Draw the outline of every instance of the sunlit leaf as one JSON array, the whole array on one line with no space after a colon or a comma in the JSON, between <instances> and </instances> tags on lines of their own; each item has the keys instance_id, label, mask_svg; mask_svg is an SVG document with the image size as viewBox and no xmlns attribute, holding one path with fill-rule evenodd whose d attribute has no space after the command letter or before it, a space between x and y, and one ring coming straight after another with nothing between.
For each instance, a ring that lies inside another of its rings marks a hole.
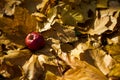
<instances>
[{"instance_id":1,"label":"sunlit leaf","mask_svg":"<svg viewBox=\"0 0 120 80\"><path fill-rule=\"evenodd\" d=\"M117 11L117 13L116 10L110 9L106 10L102 10L99 12L98 10L97 15L97 16L94 23L94 27L90 29L88 33L92 35L97 34L99 35L105 32L105 31L109 30L113 31L117 23L117 19L119 16L119 11ZM114 14L115 11L116 13L115 12L115 16L111 16ZM100 19L99 17L100 14Z\"/></svg>"},{"instance_id":2,"label":"sunlit leaf","mask_svg":"<svg viewBox=\"0 0 120 80\"><path fill-rule=\"evenodd\" d=\"M14 19L6 18L5 17L1 18L0 19L0 25L1 23L0 29L4 32L3 34L6 38L7 39L11 40L10 41L15 43L16 44L23 45L24 47L24 39L25 37L28 33L36 30L36 20L33 18L35 17L33 17L29 14L27 10L19 7L16 7L15 10L16 10L14 14Z\"/></svg>"},{"instance_id":3,"label":"sunlit leaf","mask_svg":"<svg viewBox=\"0 0 120 80\"><path fill-rule=\"evenodd\" d=\"M119 55L120 51L120 49L119 51L120 45L118 44L110 44L112 45L108 45L104 48L108 51L109 54L114 55Z\"/></svg>"},{"instance_id":4,"label":"sunlit leaf","mask_svg":"<svg viewBox=\"0 0 120 80\"><path fill-rule=\"evenodd\" d=\"M83 52L89 48L89 43L87 42L85 43L77 43L75 44L76 48L72 49L70 53L71 53L71 56L73 56L79 59L80 59L80 54L83 53L85 53Z\"/></svg>"},{"instance_id":5,"label":"sunlit leaf","mask_svg":"<svg viewBox=\"0 0 120 80\"><path fill-rule=\"evenodd\" d=\"M120 77L120 64L118 64L114 65L114 66L110 73L109 72L109 76L113 76Z\"/></svg>"},{"instance_id":6,"label":"sunlit leaf","mask_svg":"<svg viewBox=\"0 0 120 80\"><path fill-rule=\"evenodd\" d=\"M77 62L74 64L75 63L71 64L75 67L73 69L69 69L64 75L63 80L102 80L100 79L105 80L107 80L107 78L97 69L89 64L88 63L75 60ZM75 65L76 64L78 65Z\"/></svg>"},{"instance_id":7,"label":"sunlit leaf","mask_svg":"<svg viewBox=\"0 0 120 80\"><path fill-rule=\"evenodd\" d=\"M25 62L25 61L29 59L31 55L31 52L28 50L9 50L7 53L7 55L5 55L2 57L0 57L0 60L3 60L3 62L9 62L13 65L17 65L22 66Z\"/></svg>"},{"instance_id":8,"label":"sunlit leaf","mask_svg":"<svg viewBox=\"0 0 120 80\"><path fill-rule=\"evenodd\" d=\"M62 41L64 43L73 42L78 40L78 39L75 34L74 27L72 26L59 26L57 27L56 27L58 38L59 36L60 41Z\"/></svg>"},{"instance_id":9,"label":"sunlit leaf","mask_svg":"<svg viewBox=\"0 0 120 80\"><path fill-rule=\"evenodd\" d=\"M21 1L19 0L7 0L5 7L5 14L9 16L12 16L15 12L15 8L16 6L21 4Z\"/></svg>"},{"instance_id":10,"label":"sunlit leaf","mask_svg":"<svg viewBox=\"0 0 120 80\"><path fill-rule=\"evenodd\" d=\"M58 80L57 77L59 77L49 71L47 71L46 74L45 80Z\"/></svg>"},{"instance_id":11,"label":"sunlit leaf","mask_svg":"<svg viewBox=\"0 0 120 80\"><path fill-rule=\"evenodd\" d=\"M21 71L19 67L23 65L26 61L27 60L30 58L31 54L32 53L28 50L11 50L7 52L7 55L1 56L0 59L0 64L1 66L0 67L1 71L0 69L0 74L4 76L6 78L11 78L20 77L21 75ZM6 73L3 73L4 72Z\"/></svg>"},{"instance_id":12,"label":"sunlit leaf","mask_svg":"<svg viewBox=\"0 0 120 80\"><path fill-rule=\"evenodd\" d=\"M102 50L98 49L97 50L93 50L90 54L92 57L94 61L96 66L101 70L101 73L102 71L104 75L106 75L110 72L110 68L111 70L113 63L114 65L114 61L113 58L109 55L105 54L107 53Z\"/></svg>"},{"instance_id":13,"label":"sunlit leaf","mask_svg":"<svg viewBox=\"0 0 120 80\"><path fill-rule=\"evenodd\" d=\"M57 7L53 7L55 8L52 8L48 11L47 20L44 24L44 28L41 29L41 27L39 31L41 32L49 30L51 27L57 14Z\"/></svg>"},{"instance_id":14,"label":"sunlit leaf","mask_svg":"<svg viewBox=\"0 0 120 80\"><path fill-rule=\"evenodd\" d=\"M23 76L21 78L24 80L28 79L31 80L38 80L38 78L41 78L42 73L43 75L43 70L41 65L40 64L38 60L38 57L36 55L32 55L30 59L28 60L30 61L28 61L24 64L22 68L23 68ZM32 75L31 76L31 74L32 74Z\"/></svg>"},{"instance_id":15,"label":"sunlit leaf","mask_svg":"<svg viewBox=\"0 0 120 80\"><path fill-rule=\"evenodd\" d=\"M42 0L42 3L38 4L36 7L39 11L41 9L42 12L46 6L48 2L48 0Z\"/></svg>"},{"instance_id":16,"label":"sunlit leaf","mask_svg":"<svg viewBox=\"0 0 120 80\"><path fill-rule=\"evenodd\" d=\"M108 7L107 3L108 5L108 0L103 0L105 1L101 0L97 0L97 8L107 8Z\"/></svg>"},{"instance_id":17,"label":"sunlit leaf","mask_svg":"<svg viewBox=\"0 0 120 80\"><path fill-rule=\"evenodd\" d=\"M119 66L120 60L120 53L119 49L120 43L120 27L119 29L120 23L120 0L103 0L105 1L99 0L4 0L0 2L0 76L6 80L119 80L120 76L120 64ZM25 44L25 38L27 34L34 31L35 32L41 32L41 34L44 38L45 42L45 46L37 51L32 51L27 48Z\"/></svg>"},{"instance_id":18,"label":"sunlit leaf","mask_svg":"<svg viewBox=\"0 0 120 80\"><path fill-rule=\"evenodd\" d=\"M87 20L91 18L92 17L88 15L90 14L94 14L95 12L95 3L94 5L95 1L91 1L90 4L89 4L82 2L81 2L80 6L75 6L74 8L76 9L72 9L72 6L68 5L67 5L64 7L62 13L61 11L62 16L61 14L62 17L62 21L63 19L64 24L75 25L77 22L82 23L83 23ZM91 13L88 12L91 11ZM83 6L84 4L84 8Z\"/></svg>"}]
</instances>

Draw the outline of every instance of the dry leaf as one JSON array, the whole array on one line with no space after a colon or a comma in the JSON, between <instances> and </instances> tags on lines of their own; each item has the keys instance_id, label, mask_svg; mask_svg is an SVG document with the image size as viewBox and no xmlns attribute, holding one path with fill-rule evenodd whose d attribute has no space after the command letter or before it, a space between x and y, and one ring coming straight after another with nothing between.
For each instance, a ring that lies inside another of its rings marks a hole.
<instances>
[{"instance_id":1,"label":"dry leaf","mask_svg":"<svg viewBox=\"0 0 120 80\"><path fill-rule=\"evenodd\" d=\"M74 27L72 26L65 26L55 25L53 26L57 26L54 28L57 30L57 34L61 42L62 41L64 43L74 42L78 40L78 39L75 34Z\"/></svg>"},{"instance_id":2,"label":"dry leaf","mask_svg":"<svg viewBox=\"0 0 120 80\"><path fill-rule=\"evenodd\" d=\"M69 56L69 54L63 53L60 55L59 55L61 59L63 59L66 63L72 67L72 68L67 71L64 75L62 79L63 80L102 80L100 79L104 80L108 80L107 79L98 69L91 65L83 61L81 61L72 56Z\"/></svg>"},{"instance_id":3,"label":"dry leaf","mask_svg":"<svg viewBox=\"0 0 120 80\"><path fill-rule=\"evenodd\" d=\"M14 19L6 18L5 17L1 18L0 19L0 24L1 24L0 28L3 32L3 34L6 38L7 39L11 40L9 41L16 43L14 44L18 44L24 46L25 44L24 43L24 39L28 33L36 30L36 20L29 14L27 10L19 7L16 7L15 10Z\"/></svg>"},{"instance_id":4,"label":"dry leaf","mask_svg":"<svg viewBox=\"0 0 120 80\"><path fill-rule=\"evenodd\" d=\"M119 69L120 56L119 53L119 41L120 43L119 35L120 37L119 28L119 12L120 10L119 1L107 0L103 1L97 0L5 0L0 2L0 77L8 78L10 80L20 80L18 79L25 80L82 80L114 80L113 76L118 80L120 76ZM34 31L41 32L45 40L46 44L42 49L35 51L31 51L25 46L24 41L25 36L30 32Z\"/></svg>"},{"instance_id":5,"label":"dry leaf","mask_svg":"<svg viewBox=\"0 0 120 80\"><path fill-rule=\"evenodd\" d=\"M110 71L110 69L114 66L111 66L115 63L114 62L113 58L109 55L105 54L107 53L102 50L96 49L97 50L90 51L90 55L91 55L94 61L96 66L101 70L101 73L102 71L104 75L107 75Z\"/></svg>"},{"instance_id":6,"label":"dry leaf","mask_svg":"<svg viewBox=\"0 0 120 80\"><path fill-rule=\"evenodd\" d=\"M101 10L99 14L99 12L97 12L97 16L95 20L94 27L94 28L89 30L88 33L91 35L96 35L94 34L100 35L106 31L109 30L113 31L116 26L117 22L117 18L119 17L119 11L117 11L117 12L115 11L117 10L109 9L107 10ZM115 16L113 16L114 12L115 12L117 13L115 13ZM98 15L102 16L100 17L100 19Z\"/></svg>"},{"instance_id":7,"label":"dry leaf","mask_svg":"<svg viewBox=\"0 0 120 80\"><path fill-rule=\"evenodd\" d=\"M71 4L69 5L66 4L65 7L61 8L59 12L60 14L61 12L61 18L64 24L71 25L76 25L76 23L83 23L88 20L92 18L92 17L88 15L90 14L94 14L95 12L96 5L95 4L96 1L92 0L94 1L89 1L89 4L84 2L85 1L81 1L80 4L80 6L74 5L72 10L72 5ZM89 13L90 10L91 13Z\"/></svg>"},{"instance_id":8,"label":"dry leaf","mask_svg":"<svg viewBox=\"0 0 120 80\"><path fill-rule=\"evenodd\" d=\"M42 3L38 4L36 7L39 11L41 9L42 12L43 10L46 6L48 2L48 0L42 0Z\"/></svg>"},{"instance_id":9,"label":"dry leaf","mask_svg":"<svg viewBox=\"0 0 120 80\"><path fill-rule=\"evenodd\" d=\"M50 29L51 29L51 27L53 24L55 18L57 14L57 7L53 7L55 8L51 8L48 12L47 15L48 13L47 17L47 21L45 22L44 23L44 28L40 28L39 31L41 32L46 31ZM42 26L37 25L40 27Z\"/></svg>"},{"instance_id":10,"label":"dry leaf","mask_svg":"<svg viewBox=\"0 0 120 80\"><path fill-rule=\"evenodd\" d=\"M51 72L49 71L47 71L46 74L45 80L59 80L57 78L59 77L57 76Z\"/></svg>"},{"instance_id":11,"label":"dry leaf","mask_svg":"<svg viewBox=\"0 0 120 80\"><path fill-rule=\"evenodd\" d=\"M21 1L19 0L7 0L6 4L4 10L5 8L5 13L6 15L11 16L15 13L15 8L16 6L21 4Z\"/></svg>"},{"instance_id":12,"label":"dry leaf","mask_svg":"<svg viewBox=\"0 0 120 80\"><path fill-rule=\"evenodd\" d=\"M89 43L87 42L85 43L77 43L75 44L75 48L74 49L70 51L71 56L73 56L79 59L80 59L80 54L83 53L85 53L83 52L89 48Z\"/></svg>"},{"instance_id":13,"label":"dry leaf","mask_svg":"<svg viewBox=\"0 0 120 80\"><path fill-rule=\"evenodd\" d=\"M26 49L27 50L11 50L7 51L7 55L5 55L1 57L0 56L0 60L2 60L4 62L9 62L13 65L15 65L22 66L26 61L27 60L30 58L31 54L31 52L30 51Z\"/></svg>"},{"instance_id":14,"label":"dry leaf","mask_svg":"<svg viewBox=\"0 0 120 80\"><path fill-rule=\"evenodd\" d=\"M7 53L7 55L1 56L0 59L0 66L1 64L0 69L0 74L6 78L13 78L20 77L22 75L21 72L20 68L19 67L23 65L26 61L27 60L30 58L31 54L32 53L28 50L9 50Z\"/></svg>"},{"instance_id":15,"label":"dry leaf","mask_svg":"<svg viewBox=\"0 0 120 80\"><path fill-rule=\"evenodd\" d=\"M42 2L42 0L22 0L22 2L20 6L28 10L30 14L31 13L32 13L36 11L37 10L36 6Z\"/></svg>"},{"instance_id":16,"label":"dry leaf","mask_svg":"<svg viewBox=\"0 0 120 80\"><path fill-rule=\"evenodd\" d=\"M1 64L0 62L0 76L1 74L4 78L8 78L11 79L16 77L20 77L22 75L20 70L19 66L14 65L10 65L9 62L5 62L7 63L3 63Z\"/></svg>"},{"instance_id":17,"label":"dry leaf","mask_svg":"<svg viewBox=\"0 0 120 80\"><path fill-rule=\"evenodd\" d=\"M100 71L95 68L96 67L90 66L91 65L84 63L86 64L82 63L84 64L79 64L83 66L84 65L86 66L82 67L79 66L74 69L71 69L67 71L62 79L63 80L102 80L100 79L104 80L108 80L107 79Z\"/></svg>"},{"instance_id":18,"label":"dry leaf","mask_svg":"<svg viewBox=\"0 0 120 80\"><path fill-rule=\"evenodd\" d=\"M120 77L120 64L118 63L119 64L115 64L113 68L112 67L110 74L109 72L109 76L113 76Z\"/></svg>"},{"instance_id":19,"label":"dry leaf","mask_svg":"<svg viewBox=\"0 0 120 80\"><path fill-rule=\"evenodd\" d=\"M30 61L28 61L24 64L22 68L23 68L23 77L22 75L21 80L27 80L25 79L32 80L36 80L41 79L41 75L43 74L43 70L41 65L39 64L38 57L37 55L32 55L30 59L28 60Z\"/></svg>"},{"instance_id":20,"label":"dry leaf","mask_svg":"<svg viewBox=\"0 0 120 80\"><path fill-rule=\"evenodd\" d=\"M108 6L108 0L100 1L102 0L97 0L97 8L107 8Z\"/></svg>"}]
</instances>

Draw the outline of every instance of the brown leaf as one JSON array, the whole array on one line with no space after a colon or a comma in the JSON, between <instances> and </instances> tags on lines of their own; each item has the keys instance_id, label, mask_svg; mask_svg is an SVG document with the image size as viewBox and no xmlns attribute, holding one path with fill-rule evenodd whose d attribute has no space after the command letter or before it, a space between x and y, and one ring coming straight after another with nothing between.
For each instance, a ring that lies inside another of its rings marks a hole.
<instances>
[{"instance_id":1,"label":"brown leaf","mask_svg":"<svg viewBox=\"0 0 120 80\"><path fill-rule=\"evenodd\" d=\"M120 77L120 64L118 63L119 64L115 64L113 68L111 70L109 74L109 76L113 76Z\"/></svg>"},{"instance_id":2,"label":"brown leaf","mask_svg":"<svg viewBox=\"0 0 120 80\"><path fill-rule=\"evenodd\" d=\"M97 8L107 8L108 7L107 2L108 4L108 0L100 1L102 0L97 0Z\"/></svg>"},{"instance_id":3,"label":"brown leaf","mask_svg":"<svg viewBox=\"0 0 120 80\"><path fill-rule=\"evenodd\" d=\"M42 12L46 7L47 6L49 5L47 5L48 1L49 0L42 0L42 3L41 3L37 5L37 9L40 10L40 8Z\"/></svg>"},{"instance_id":4,"label":"brown leaf","mask_svg":"<svg viewBox=\"0 0 120 80\"><path fill-rule=\"evenodd\" d=\"M83 53L85 53L83 52L89 48L89 43L90 45L89 41L84 43L83 42L79 43L81 42L77 42L74 44L75 48L70 51L71 56L73 56L79 59L80 59L80 54Z\"/></svg>"},{"instance_id":5,"label":"brown leaf","mask_svg":"<svg viewBox=\"0 0 120 80\"><path fill-rule=\"evenodd\" d=\"M46 74L45 80L59 80L57 78L59 77L57 76L51 72L49 71L47 71Z\"/></svg>"},{"instance_id":6,"label":"brown leaf","mask_svg":"<svg viewBox=\"0 0 120 80\"><path fill-rule=\"evenodd\" d=\"M117 19L119 16L119 11L116 10L118 9L105 9L107 10L103 10L97 11L96 17L97 16L94 23L94 28L92 28L87 32L91 35L96 35L94 34L100 35L106 31L109 30L114 31L114 27L115 28L117 23ZM113 13L116 12L115 14Z\"/></svg>"},{"instance_id":7,"label":"brown leaf","mask_svg":"<svg viewBox=\"0 0 120 80\"><path fill-rule=\"evenodd\" d=\"M41 32L46 31L50 29L51 29L51 27L54 21L55 21L55 17L57 16L57 7L56 7L49 9L49 10L47 14L47 21L44 22L44 27L42 29L41 26L37 25L40 27L39 31Z\"/></svg>"},{"instance_id":8,"label":"brown leaf","mask_svg":"<svg viewBox=\"0 0 120 80\"><path fill-rule=\"evenodd\" d=\"M55 29L60 41L62 41L64 43L73 42L78 40L78 39L75 34L74 28L76 27L72 26L62 26L59 24L56 24L52 26L55 26Z\"/></svg>"},{"instance_id":9,"label":"brown leaf","mask_svg":"<svg viewBox=\"0 0 120 80\"><path fill-rule=\"evenodd\" d=\"M63 56L60 56L66 63L72 67L72 68L67 71L64 75L62 79L63 80L102 80L100 79L104 80L108 80L107 79L98 69L91 65L83 61L81 61L71 56L69 56L65 55L65 52L64 54L64 58ZM61 55L63 55L62 53Z\"/></svg>"},{"instance_id":10,"label":"brown leaf","mask_svg":"<svg viewBox=\"0 0 120 80\"><path fill-rule=\"evenodd\" d=\"M63 78L61 79L64 80L102 80L100 79L104 80L108 80L107 79L100 71L95 68L96 67L90 66L90 65L85 63L85 65L86 66L81 67L79 66L74 69L70 69L65 73ZM84 63L82 64L79 65L84 65Z\"/></svg>"},{"instance_id":11,"label":"brown leaf","mask_svg":"<svg viewBox=\"0 0 120 80\"><path fill-rule=\"evenodd\" d=\"M4 8L6 1L4 0L5 1L0 1L0 17L3 17L4 12Z\"/></svg>"},{"instance_id":12,"label":"brown leaf","mask_svg":"<svg viewBox=\"0 0 120 80\"><path fill-rule=\"evenodd\" d=\"M114 65L115 63L112 57L111 56L106 54L106 52L104 52L104 51L100 49L98 49L90 51L90 53L94 61L96 66L102 71L104 75L106 75L111 71L109 70L113 67L113 63Z\"/></svg>"},{"instance_id":13,"label":"brown leaf","mask_svg":"<svg viewBox=\"0 0 120 80\"><path fill-rule=\"evenodd\" d=\"M27 80L25 79L32 80L39 80L41 77L43 73L43 70L41 65L39 64L38 57L37 55L32 55L30 59L28 60L30 61L28 61L24 64L22 68L23 68L23 76L20 78L23 80Z\"/></svg>"},{"instance_id":14,"label":"brown leaf","mask_svg":"<svg viewBox=\"0 0 120 80\"><path fill-rule=\"evenodd\" d=\"M6 53L8 54L1 57L0 56L0 60L2 60L2 62L8 62L12 64L13 65L15 65L22 66L26 61L27 60L30 58L31 54L32 53L28 50L10 50Z\"/></svg>"},{"instance_id":15,"label":"brown leaf","mask_svg":"<svg viewBox=\"0 0 120 80\"><path fill-rule=\"evenodd\" d=\"M22 0L22 2L20 6L27 9L29 12L30 13L32 13L36 11L37 10L36 7L38 4L42 2L42 0Z\"/></svg>"},{"instance_id":16,"label":"brown leaf","mask_svg":"<svg viewBox=\"0 0 120 80\"><path fill-rule=\"evenodd\" d=\"M16 6L21 4L21 1L17 0L6 0L5 9L4 7L5 13L6 15L11 16L15 13L15 8Z\"/></svg>"},{"instance_id":17,"label":"brown leaf","mask_svg":"<svg viewBox=\"0 0 120 80\"><path fill-rule=\"evenodd\" d=\"M4 76L3 77L11 79L11 78L20 77L21 76L21 72L19 67L15 65L14 66L9 64L7 61L6 63L4 63L0 64L0 75Z\"/></svg>"},{"instance_id":18,"label":"brown leaf","mask_svg":"<svg viewBox=\"0 0 120 80\"><path fill-rule=\"evenodd\" d=\"M5 38L11 41L9 42L14 42L16 44L23 45L24 46L25 45L24 42L25 37L28 33L36 30L36 20L29 14L27 10L19 7L16 7L15 10L14 18L13 19L2 17L4 18L0 18L0 24L1 24L0 28L3 32L5 37L7 37Z\"/></svg>"}]
</instances>

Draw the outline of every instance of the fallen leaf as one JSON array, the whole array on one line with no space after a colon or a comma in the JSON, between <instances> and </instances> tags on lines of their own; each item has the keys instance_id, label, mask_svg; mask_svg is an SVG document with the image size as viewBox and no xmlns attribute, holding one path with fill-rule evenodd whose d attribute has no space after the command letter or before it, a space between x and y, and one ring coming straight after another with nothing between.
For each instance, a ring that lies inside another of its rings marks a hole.
<instances>
[{"instance_id":1,"label":"fallen leaf","mask_svg":"<svg viewBox=\"0 0 120 80\"><path fill-rule=\"evenodd\" d=\"M94 49L91 53L90 51L90 54L92 57L96 66L101 70L101 73L102 71L104 75L107 75L110 71L110 70L113 66L111 65L115 64L114 60L113 59L110 55L107 55L105 51L97 49L95 51Z\"/></svg>"},{"instance_id":2,"label":"fallen leaf","mask_svg":"<svg viewBox=\"0 0 120 80\"><path fill-rule=\"evenodd\" d=\"M56 75L49 71L47 71L46 74L45 80L58 80L58 76L56 76Z\"/></svg>"},{"instance_id":3,"label":"fallen leaf","mask_svg":"<svg viewBox=\"0 0 120 80\"><path fill-rule=\"evenodd\" d=\"M66 60L66 64L67 62L69 66L70 65L72 68L67 71L66 72L62 78L62 80L102 80L100 79L104 80L108 80L107 79L98 69L91 65L83 61L81 61L71 56L69 56L69 57L64 55L65 58L61 57L65 62ZM77 77L74 77L75 76Z\"/></svg>"},{"instance_id":4,"label":"fallen leaf","mask_svg":"<svg viewBox=\"0 0 120 80\"><path fill-rule=\"evenodd\" d=\"M119 55L120 52L119 47L120 49L120 44L112 44L105 46L105 48L109 54L110 54L114 56L115 55Z\"/></svg>"},{"instance_id":5,"label":"fallen leaf","mask_svg":"<svg viewBox=\"0 0 120 80\"><path fill-rule=\"evenodd\" d=\"M42 0L42 3L41 3L36 6L37 10L40 10L40 8L42 12L44 9L44 7L45 9L48 2L48 0Z\"/></svg>"},{"instance_id":6,"label":"fallen leaf","mask_svg":"<svg viewBox=\"0 0 120 80\"><path fill-rule=\"evenodd\" d=\"M16 77L20 77L22 75L20 70L19 66L14 65L10 65L8 62L4 62L1 64L0 62L0 76L1 74L4 78L8 78L11 79Z\"/></svg>"},{"instance_id":7,"label":"fallen leaf","mask_svg":"<svg viewBox=\"0 0 120 80\"><path fill-rule=\"evenodd\" d=\"M47 21L45 22L44 23L44 28L40 28L39 31L41 32L46 31L50 29L51 29L51 27L53 24L55 18L57 14L57 7L53 7L55 8L51 8L48 12L47 15L48 13L47 17ZM42 26L37 25L40 27Z\"/></svg>"},{"instance_id":8,"label":"fallen leaf","mask_svg":"<svg viewBox=\"0 0 120 80\"><path fill-rule=\"evenodd\" d=\"M20 7L17 7L15 8L14 19L6 18L7 17L0 18L0 24L1 24L0 28L3 32L4 37L7 37L5 38L11 41L9 42L15 42L13 43L18 44L24 46L25 46L24 41L24 39L28 33L36 30L36 20L29 14L27 10Z\"/></svg>"},{"instance_id":9,"label":"fallen leaf","mask_svg":"<svg viewBox=\"0 0 120 80\"><path fill-rule=\"evenodd\" d=\"M99 12L98 10L97 15L97 16L94 23L94 27L89 30L88 33L91 35L96 35L94 34L100 35L106 31L109 30L114 31L114 29L117 23L117 19L119 16L119 11L116 12L116 10L110 9L106 9L108 10L102 10ZM116 13L115 16L111 16L114 14L115 11ZM100 19L98 15L98 13L100 15Z\"/></svg>"},{"instance_id":10,"label":"fallen leaf","mask_svg":"<svg viewBox=\"0 0 120 80\"><path fill-rule=\"evenodd\" d=\"M82 2L81 1L80 6L76 6L76 4L72 10L72 6L70 5L65 5L64 9L63 7L61 12L61 9L60 11L62 18L61 18L64 24L71 25L75 25L77 23L83 23L91 18L91 15L90 17L88 12L91 11L92 14L96 13L95 12L95 3L94 5L95 1L94 0L92 1L88 4L84 2ZM84 8L83 6L84 4Z\"/></svg>"},{"instance_id":11,"label":"fallen leaf","mask_svg":"<svg viewBox=\"0 0 120 80\"><path fill-rule=\"evenodd\" d=\"M71 56L73 56L79 59L80 59L81 52L82 53L84 53L86 49L87 50L89 47L89 43L88 42L84 43L80 42L82 43L76 43L74 46L76 47L70 51Z\"/></svg>"},{"instance_id":12,"label":"fallen leaf","mask_svg":"<svg viewBox=\"0 0 120 80\"><path fill-rule=\"evenodd\" d=\"M27 60L30 58L31 54L32 53L28 50L9 50L8 52L7 50L7 55L5 55L1 57L0 56L0 60L2 60L4 62L9 62L13 65L15 65L22 66L26 61Z\"/></svg>"},{"instance_id":13,"label":"fallen leaf","mask_svg":"<svg viewBox=\"0 0 120 80\"><path fill-rule=\"evenodd\" d=\"M53 25L56 26L55 29L57 30L57 34L61 42L62 41L63 43L74 42L78 40L78 39L75 34L74 27L72 26L62 26L58 25L58 28L57 25Z\"/></svg>"},{"instance_id":14,"label":"fallen leaf","mask_svg":"<svg viewBox=\"0 0 120 80\"><path fill-rule=\"evenodd\" d=\"M36 11L37 10L36 6L42 2L42 0L22 0L22 2L20 6L28 10L30 14L31 13L32 13Z\"/></svg>"},{"instance_id":15,"label":"fallen leaf","mask_svg":"<svg viewBox=\"0 0 120 80\"><path fill-rule=\"evenodd\" d=\"M120 64L115 64L113 68L112 67L110 74L109 72L109 76L113 76L120 77Z\"/></svg>"},{"instance_id":16,"label":"fallen leaf","mask_svg":"<svg viewBox=\"0 0 120 80\"><path fill-rule=\"evenodd\" d=\"M21 4L21 1L19 0L6 0L5 9L4 7L5 13L6 15L11 16L15 13L15 8L16 6Z\"/></svg>"},{"instance_id":17,"label":"fallen leaf","mask_svg":"<svg viewBox=\"0 0 120 80\"><path fill-rule=\"evenodd\" d=\"M108 6L108 0L100 1L102 0L97 0L97 8L107 8Z\"/></svg>"},{"instance_id":18,"label":"fallen leaf","mask_svg":"<svg viewBox=\"0 0 120 80\"><path fill-rule=\"evenodd\" d=\"M22 67L22 66L26 61L27 60L30 58L31 54L32 53L28 50L9 50L7 53L7 55L1 56L0 59L0 66L1 64L0 69L0 74L6 78L13 78L20 77L22 75L21 72L20 67Z\"/></svg>"},{"instance_id":19,"label":"fallen leaf","mask_svg":"<svg viewBox=\"0 0 120 80\"><path fill-rule=\"evenodd\" d=\"M30 59L28 60L30 61L28 61L24 64L22 68L23 68L23 73L22 71L23 75L21 78L23 80L29 79L30 80L39 80L37 79L41 78L42 74L43 74L43 70L41 65L39 64L38 57L37 55L32 55Z\"/></svg>"}]
</instances>

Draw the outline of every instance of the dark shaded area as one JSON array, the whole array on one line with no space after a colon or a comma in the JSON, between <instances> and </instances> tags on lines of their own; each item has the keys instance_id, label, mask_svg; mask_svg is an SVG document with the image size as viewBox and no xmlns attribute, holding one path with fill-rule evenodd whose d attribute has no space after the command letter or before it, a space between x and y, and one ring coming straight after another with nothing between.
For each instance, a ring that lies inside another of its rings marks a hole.
<instances>
[{"instance_id":1,"label":"dark shaded area","mask_svg":"<svg viewBox=\"0 0 120 80\"><path fill-rule=\"evenodd\" d=\"M1 75L0 76L0 80L9 80L5 78Z\"/></svg>"},{"instance_id":2,"label":"dark shaded area","mask_svg":"<svg viewBox=\"0 0 120 80\"><path fill-rule=\"evenodd\" d=\"M28 11L29 9L29 13L33 13L33 12L37 11L36 6L37 5L43 1L41 0L26 0L21 3L23 4L20 4L20 6L27 9Z\"/></svg>"},{"instance_id":3,"label":"dark shaded area","mask_svg":"<svg viewBox=\"0 0 120 80\"><path fill-rule=\"evenodd\" d=\"M84 51L86 52L80 54L80 59L83 61L85 61L90 64L94 66L95 66L94 63L94 61L92 57L91 56L91 52L88 50Z\"/></svg>"}]
</instances>

